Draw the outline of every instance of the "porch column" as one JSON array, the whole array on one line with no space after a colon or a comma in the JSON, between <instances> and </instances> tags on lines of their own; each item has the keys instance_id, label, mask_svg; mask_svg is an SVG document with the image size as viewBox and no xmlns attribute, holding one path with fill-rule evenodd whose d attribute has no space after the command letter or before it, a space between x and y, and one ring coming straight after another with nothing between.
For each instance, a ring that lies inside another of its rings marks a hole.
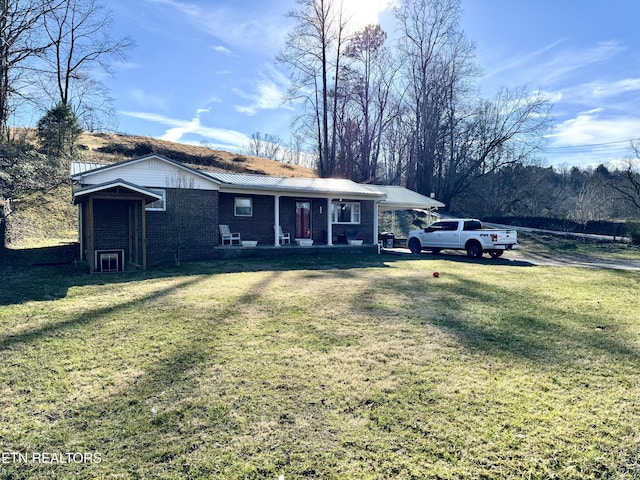
<instances>
[{"instance_id":1,"label":"porch column","mask_svg":"<svg viewBox=\"0 0 640 480\"><path fill-rule=\"evenodd\" d=\"M94 232L94 205L93 198L91 195L88 200L86 224L87 246L87 261L89 265L89 269L90 273L94 273L95 269L95 254L94 247L95 249Z\"/></svg>"},{"instance_id":2,"label":"porch column","mask_svg":"<svg viewBox=\"0 0 640 480\"><path fill-rule=\"evenodd\" d=\"M80 250L80 260L86 260L85 256L84 247L84 218L83 220L84 212L84 203L78 203L78 223L79 227L78 238Z\"/></svg>"},{"instance_id":3,"label":"porch column","mask_svg":"<svg viewBox=\"0 0 640 480\"><path fill-rule=\"evenodd\" d=\"M144 197L141 201L141 229L142 257L142 269L146 271L147 260L147 256L146 233L146 212L145 207L146 205Z\"/></svg>"},{"instance_id":4,"label":"porch column","mask_svg":"<svg viewBox=\"0 0 640 480\"><path fill-rule=\"evenodd\" d=\"M280 246L279 233L280 220L279 219L280 215L279 210L279 203L280 195L275 194L274 199L274 229L273 227L274 235L274 246L278 247Z\"/></svg>"},{"instance_id":5,"label":"porch column","mask_svg":"<svg viewBox=\"0 0 640 480\"><path fill-rule=\"evenodd\" d=\"M331 198L327 198L327 245L331 246L333 245L332 238L332 219L331 202Z\"/></svg>"},{"instance_id":6,"label":"porch column","mask_svg":"<svg viewBox=\"0 0 640 480\"><path fill-rule=\"evenodd\" d=\"M374 213L373 240L373 244L376 245L378 244L378 240L379 218L379 201L377 200L375 201L374 202Z\"/></svg>"}]
</instances>

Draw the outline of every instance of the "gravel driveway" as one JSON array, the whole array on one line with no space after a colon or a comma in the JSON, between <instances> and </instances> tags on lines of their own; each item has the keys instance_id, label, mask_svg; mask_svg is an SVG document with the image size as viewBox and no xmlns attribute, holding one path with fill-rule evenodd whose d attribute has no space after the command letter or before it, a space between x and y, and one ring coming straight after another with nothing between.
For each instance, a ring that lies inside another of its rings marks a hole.
<instances>
[{"instance_id":1,"label":"gravel driveway","mask_svg":"<svg viewBox=\"0 0 640 480\"><path fill-rule=\"evenodd\" d=\"M566 266L592 268L628 270L640 270L640 261L625 259L596 258L578 254L561 254L557 253L547 254L541 254L529 252L523 249L505 253L505 255L515 260L530 262L531 264L536 265Z\"/></svg>"}]
</instances>

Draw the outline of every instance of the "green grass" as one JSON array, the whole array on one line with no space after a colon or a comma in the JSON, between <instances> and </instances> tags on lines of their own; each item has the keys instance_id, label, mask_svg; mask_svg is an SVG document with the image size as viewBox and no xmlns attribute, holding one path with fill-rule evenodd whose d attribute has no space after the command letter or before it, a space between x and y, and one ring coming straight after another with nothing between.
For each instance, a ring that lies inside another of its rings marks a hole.
<instances>
[{"instance_id":1,"label":"green grass","mask_svg":"<svg viewBox=\"0 0 640 480\"><path fill-rule=\"evenodd\" d=\"M77 241L77 207L72 204L69 185L64 184L46 191L38 192L21 197L13 206L14 210L8 218L7 243L12 248L35 248Z\"/></svg>"},{"instance_id":2,"label":"green grass","mask_svg":"<svg viewBox=\"0 0 640 480\"><path fill-rule=\"evenodd\" d=\"M548 267L497 266L487 259L480 262L382 255L369 257L304 258L191 264L179 270L117 275L71 275L58 269L2 270L0 297L0 452L87 452L100 455L101 463L74 464L0 463L2 478L158 478L162 479L319 478L562 479L605 478L631 479L640 477L640 322L637 309L640 272Z\"/></svg>"},{"instance_id":3,"label":"green grass","mask_svg":"<svg viewBox=\"0 0 640 480\"><path fill-rule=\"evenodd\" d=\"M636 261L640 259L640 248L636 245L624 242L614 242L598 240L593 240L576 237L575 238L545 234L536 234L519 232L518 237L521 244L529 252L552 256L557 255L569 255L578 256L589 259L632 260Z\"/></svg>"}]
</instances>

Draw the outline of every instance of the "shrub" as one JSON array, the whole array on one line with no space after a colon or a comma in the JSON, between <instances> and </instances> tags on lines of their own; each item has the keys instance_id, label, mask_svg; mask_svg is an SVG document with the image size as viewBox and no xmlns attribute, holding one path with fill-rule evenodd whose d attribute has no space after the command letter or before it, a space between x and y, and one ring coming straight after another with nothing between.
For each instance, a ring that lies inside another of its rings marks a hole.
<instances>
[{"instance_id":1,"label":"shrub","mask_svg":"<svg viewBox=\"0 0 640 480\"><path fill-rule=\"evenodd\" d=\"M627 235L631 237L632 244L636 245L640 245L640 222L634 221L627 221L626 224Z\"/></svg>"}]
</instances>

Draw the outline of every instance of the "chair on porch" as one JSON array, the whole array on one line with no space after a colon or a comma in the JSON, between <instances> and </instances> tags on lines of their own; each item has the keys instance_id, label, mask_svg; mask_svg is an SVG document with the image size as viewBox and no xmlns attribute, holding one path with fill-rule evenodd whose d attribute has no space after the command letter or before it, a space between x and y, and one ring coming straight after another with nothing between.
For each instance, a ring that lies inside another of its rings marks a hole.
<instances>
[{"instance_id":1,"label":"chair on porch","mask_svg":"<svg viewBox=\"0 0 640 480\"><path fill-rule=\"evenodd\" d=\"M240 233L232 233L230 230L229 225L220 224L219 227L220 233L222 240L222 245L225 245L225 242L228 241L229 245L233 245L233 241L237 241L238 245L241 245L241 240Z\"/></svg>"},{"instance_id":2,"label":"chair on porch","mask_svg":"<svg viewBox=\"0 0 640 480\"><path fill-rule=\"evenodd\" d=\"M290 238L290 233L284 233L282 228L279 224L276 228L276 226L273 228L277 230L278 238L278 240L280 244L286 244L284 243L290 244L291 239Z\"/></svg>"}]
</instances>

